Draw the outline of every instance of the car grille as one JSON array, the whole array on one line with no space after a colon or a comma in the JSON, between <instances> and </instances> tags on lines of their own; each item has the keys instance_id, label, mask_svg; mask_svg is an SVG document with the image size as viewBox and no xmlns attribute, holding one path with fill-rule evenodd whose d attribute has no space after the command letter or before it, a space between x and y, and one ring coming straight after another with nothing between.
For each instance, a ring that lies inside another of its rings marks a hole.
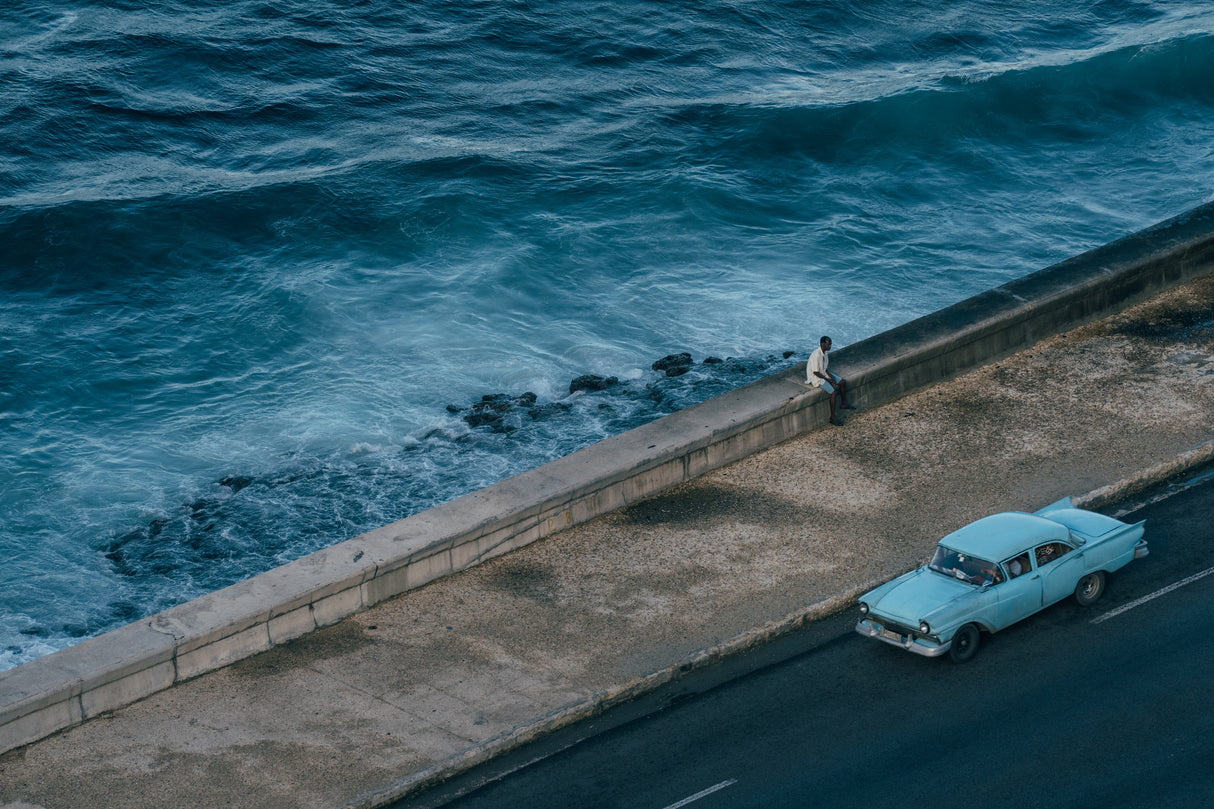
<instances>
[{"instance_id":1,"label":"car grille","mask_svg":"<svg viewBox=\"0 0 1214 809\"><path fill-rule=\"evenodd\" d=\"M911 637L918 637L920 634L917 629L913 629L904 625L878 617L873 617L874 622L880 624L882 628L901 635Z\"/></svg>"}]
</instances>

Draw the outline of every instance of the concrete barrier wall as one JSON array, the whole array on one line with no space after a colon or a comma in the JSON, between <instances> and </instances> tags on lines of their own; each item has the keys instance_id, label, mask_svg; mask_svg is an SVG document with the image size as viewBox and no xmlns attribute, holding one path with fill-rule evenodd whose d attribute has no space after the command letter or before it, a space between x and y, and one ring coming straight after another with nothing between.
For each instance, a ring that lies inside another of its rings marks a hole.
<instances>
[{"instance_id":1,"label":"concrete barrier wall","mask_svg":"<svg viewBox=\"0 0 1214 809\"><path fill-rule=\"evenodd\" d=\"M186 680L339 621L374 604L621 507L827 423L829 406L821 392L805 385L803 364L398 522L367 533L222 590L0 674L0 752L18 747ZM855 403L871 408L971 369L1214 270L1214 203L832 353L832 367L848 377Z\"/></svg>"}]
</instances>

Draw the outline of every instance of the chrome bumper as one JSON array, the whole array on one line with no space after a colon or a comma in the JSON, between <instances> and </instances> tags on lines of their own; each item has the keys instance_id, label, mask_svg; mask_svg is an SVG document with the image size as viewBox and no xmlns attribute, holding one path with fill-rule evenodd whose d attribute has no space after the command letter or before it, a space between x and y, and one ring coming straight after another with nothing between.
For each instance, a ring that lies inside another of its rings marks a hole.
<instances>
[{"instance_id":1,"label":"chrome bumper","mask_svg":"<svg viewBox=\"0 0 1214 809\"><path fill-rule=\"evenodd\" d=\"M866 618L860 620L855 627L856 631L860 634L926 657L937 657L947 652L951 646L951 641L937 644L924 638L913 635L904 635L887 630L880 624Z\"/></svg>"}]
</instances>

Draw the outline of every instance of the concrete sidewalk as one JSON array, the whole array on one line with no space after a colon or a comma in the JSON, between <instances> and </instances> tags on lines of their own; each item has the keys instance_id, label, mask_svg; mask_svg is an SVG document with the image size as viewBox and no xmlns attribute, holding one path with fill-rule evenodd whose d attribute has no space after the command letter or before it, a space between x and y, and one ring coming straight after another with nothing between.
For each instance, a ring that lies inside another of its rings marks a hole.
<instances>
[{"instance_id":1,"label":"concrete sidewalk","mask_svg":"<svg viewBox=\"0 0 1214 809\"><path fill-rule=\"evenodd\" d=\"M1125 312L1049 340L964 376L849 418L846 426L809 433L659 495L374 607L336 624L0 757L0 807L328 807L380 805L428 781L676 676L680 669L762 640L851 599L864 587L919 563L940 535L993 510L1037 508L1066 495L1099 489L1184 457L1194 463L1211 457L1214 437L1214 278L1208 277L1159 295Z\"/></svg>"}]
</instances>

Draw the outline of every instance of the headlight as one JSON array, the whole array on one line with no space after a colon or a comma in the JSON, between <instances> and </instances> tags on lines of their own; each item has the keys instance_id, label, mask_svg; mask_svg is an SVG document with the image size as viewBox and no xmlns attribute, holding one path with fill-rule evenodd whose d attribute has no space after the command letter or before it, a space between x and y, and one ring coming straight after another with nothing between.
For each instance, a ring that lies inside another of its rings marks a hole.
<instances>
[{"instance_id":1,"label":"headlight","mask_svg":"<svg viewBox=\"0 0 1214 809\"><path fill-rule=\"evenodd\" d=\"M866 616L869 612L869 606L864 602L859 602L859 611Z\"/></svg>"},{"instance_id":2,"label":"headlight","mask_svg":"<svg viewBox=\"0 0 1214 809\"><path fill-rule=\"evenodd\" d=\"M926 621L922 621L919 626L919 631L925 635L930 634L930 625Z\"/></svg>"}]
</instances>

